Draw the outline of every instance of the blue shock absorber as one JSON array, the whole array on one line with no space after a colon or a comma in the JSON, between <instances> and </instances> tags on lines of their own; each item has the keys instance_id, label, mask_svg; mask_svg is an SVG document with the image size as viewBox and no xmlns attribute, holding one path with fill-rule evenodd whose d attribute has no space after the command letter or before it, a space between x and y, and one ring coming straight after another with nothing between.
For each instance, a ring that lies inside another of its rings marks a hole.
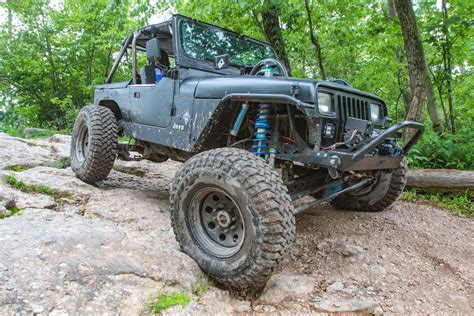
<instances>
[{"instance_id":1,"label":"blue shock absorber","mask_svg":"<svg viewBox=\"0 0 474 316\"><path fill-rule=\"evenodd\" d=\"M254 154L261 158L267 160L269 152L268 143L270 136L271 131L270 128L270 123L269 119L270 115L271 105L267 104L260 104L258 111L257 118L255 124L254 143L253 150Z\"/></svg>"}]
</instances>

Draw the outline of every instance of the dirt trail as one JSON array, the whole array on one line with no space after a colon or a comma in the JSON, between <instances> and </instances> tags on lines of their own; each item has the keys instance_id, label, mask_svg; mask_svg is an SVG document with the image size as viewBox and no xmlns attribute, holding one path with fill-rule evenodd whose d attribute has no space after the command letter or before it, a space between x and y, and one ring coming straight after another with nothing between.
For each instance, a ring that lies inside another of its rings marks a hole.
<instances>
[{"instance_id":1,"label":"dirt trail","mask_svg":"<svg viewBox=\"0 0 474 316\"><path fill-rule=\"evenodd\" d=\"M146 162L117 162L108 179L95 186L85 184L76 179L70 169L54 169L46 165L68 154L69 138L61 137L38 141L16 139L0 133L0 165L3 175L10 174L30 185L43 184L66 196L66 200L35 193L19 192L0 180L0 208L15 205L23 214L0 220L0 314L32 313L73 314L145 314L150 296L161 291L177 291L189 293L192 302L187 307L172 307L166 313L196 314L280 312L294 313L325 312L341 312L463 314L474 314L474 227L472 219L459 218L437 208L398 201L391 210L380 213L359 213L340 211L326 205L297 216L297 233L294 247L290 255L278 269L259 298L249 301L212 286L206 293L192 294L193 286L205 276L194 262L180 251L170 226L168 210L168 189L173 175L180 167L179 163L169 161L161 164ZM31 168L15 172L6 170L14 164Z\"/></svg>"},{"instance_id":2,"label":"dirt trail","mask_svg":"<svg viewBox=\"0 0 474 316\"><path fill-rule=\"evenodd\" d=\"M384 311L399 313L434 313L452 314L461 313L472 314L474 298L474 226L472 220L456 217L443 210L428 206L401 202L397 202L393 208L383 213L365 213L343 212L327 206L297 217L297 234L295 251L281 270L293 273L301 273L313 276L318 282L317 290L325 298L329 289L330 294L345 298L369 299L378 302Z\"/></svg>"}]
</instances>

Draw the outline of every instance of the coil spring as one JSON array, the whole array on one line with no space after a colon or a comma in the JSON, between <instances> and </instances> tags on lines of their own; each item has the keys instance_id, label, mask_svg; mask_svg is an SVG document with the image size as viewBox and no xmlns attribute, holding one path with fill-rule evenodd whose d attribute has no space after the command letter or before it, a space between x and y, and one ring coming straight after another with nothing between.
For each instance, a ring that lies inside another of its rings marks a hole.
<instances>
[{"instance_id":1,"label":"coil spring","mask_svg":"<svg viewBox=\"0 0 474 316\"><path fill-rule=\"evenodd\" d=\"M270 137L271 130L270 129L270 123L269 119L270 115L270 105L266 104L261 104L259 107L257 116L255 124L255 131L253 140L255 144L253 147L254 154L263 159L267 159L269 151L268 144Z\"/></svg>"}]
</instances>

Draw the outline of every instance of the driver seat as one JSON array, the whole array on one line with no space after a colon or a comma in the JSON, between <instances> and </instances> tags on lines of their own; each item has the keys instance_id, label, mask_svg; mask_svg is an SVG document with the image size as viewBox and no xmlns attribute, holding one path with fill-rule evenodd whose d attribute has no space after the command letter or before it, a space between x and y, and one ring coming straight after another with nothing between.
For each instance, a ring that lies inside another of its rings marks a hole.
<instances>
[{"instance_id":1,"label":"driver seat","mask_svg":"<svg viewBox=\"0 0 474 316\"><path fill-rule=\"evenodd\" d=\"M162 49L160 49L160 57L157 61L153 54L148 52L152 50L151 46L154 44L150 43L156 39L150 39L146 44L147 53L147 57L149 64L141 68L140 73L141 84L154 84L159 82L169 68L170 64L168 54Z\"/></svg>"}]
</instances>

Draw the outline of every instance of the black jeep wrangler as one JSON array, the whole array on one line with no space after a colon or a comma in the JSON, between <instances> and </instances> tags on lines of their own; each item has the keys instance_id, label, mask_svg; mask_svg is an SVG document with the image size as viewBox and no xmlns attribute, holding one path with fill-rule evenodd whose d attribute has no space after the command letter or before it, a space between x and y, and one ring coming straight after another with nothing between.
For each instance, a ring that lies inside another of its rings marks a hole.
<instances>
[{"instance_id":1,"label":"black jeep wrangler","mask_svg":"<svg viewBox=\"0 0 474 316\"><path fill-rule=\"evenodd\" d=\"M419 123L404 121L391 126L386 104L379 97L353 88L344 80L312 80L289 77L287 70L277 58L274 49L266 43L244 37L227 30L175 14L171 20L137 30L126 39L104 84L96 87L93 106L83 107L75 122L71 150L72 167L77 177L87 182L101 181L108 176L116 158L132 159L130 152L139 152L141 158L160 163L170 159L186 162L176 175L170 191L170 214L175 235L184 252L196 260L203 270L219 282L232 288L262 288L272 272L290 250L295 234L295 215L324 202L329 202L337 208L369 212L382 211L393 203L404 189L406 168L403 157L421 136L424 127ZM131 55L131 81L112 82L118 68L123 67ZM401 147L395 142L403 128L411 128L414 136ZM291 202L309 194L315 201L295 207ZM121 134L134 140L133 144L118 144L118 138Z\"/></svg>"}]
</instances>

